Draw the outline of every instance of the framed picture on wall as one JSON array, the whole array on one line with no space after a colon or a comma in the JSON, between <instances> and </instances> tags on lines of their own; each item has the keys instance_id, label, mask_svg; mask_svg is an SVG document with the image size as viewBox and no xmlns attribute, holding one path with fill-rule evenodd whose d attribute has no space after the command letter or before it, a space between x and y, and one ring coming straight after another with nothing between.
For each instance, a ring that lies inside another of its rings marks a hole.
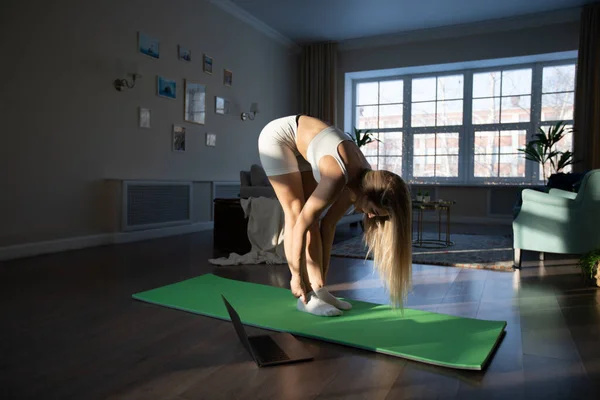
<instances>
[{"instance_id":1,"label":"framed picture on wall","mask_svg":"<svg viewBox=\"0 0 600 400\"><path fill-rule=\"evenodd\" d=\"M232 71L225 69L224 68L223 84L226 86L232 86Z\"/></svg>"},{"instance_id":2,"label":"framed picture on wall","mask_svg":"<svg viewBox=\"0 0 600 400\"><path fill-rule=\"evenodd\" d=\"M160 58L160 44L158 40L142 32L138 32L138 49L141 53L153 58L158 59Z\"/></svg>"},{"instance_id":3,"label":"framed picture on wall","mask_svg":"<svg viewBox=\"0 0 600 400\"><path fill-rule=\"evenodd\" d=\"M229 114L230 110L230 102L226 99L222 97L216 96L215 99L215 113L223 115L228 114Z\"/></svg>"},{"instance_id":4,"label":"framed picture on wall","mask_svg":"<svg viewBox=\"0 0 600 400\"><path fill-rule=\"evenodd\" d=\"M213 58L205 54L203 54L203 71L209 74L212 74L213 70Z\"/></svg>"},{"instance_id":5,"label":"framed picture on wall","mask_svg":"<svg viewBox=\"0 0 600 400\"><path fill-rule=\"evenodd\" d=\"M176 99L176 90L177 85L175 80L171 80L157 75L157 92L158 96L167 98L172 99Z\"/></svg>"},{"instance_id":6,"label":"framed picture on wall","mask_svg":"<svg viewBox=\"0 0 600 400\"><path fill-rule=\"evenodd\" d=\"M206 110L206 86L202 84L185 79L184 87L184 121L199 124L205 124Z\"/></svg>"},{"instance_id":7,"label":"framed picture on wall","mask_svg":"<svg viewBox=\"0 0 600 400\"><path fill-rule=\"evenodd\" d=\"M181 60L189 62L191 62L191 51L188 49L179 45L178 48L178 59Z\"/></svg>"},{"instance_id":8,"label":"framed picture on wall","mask_svg":"<svg viewBox=\"0 0 600 400\"><path fill-rule=\"evenodd\" d=\"M186 131L185 127L174 125L172 135L172 150L175 152L186 152Z\"/></svg>"},{"instance_id":9,"label":"framed picture on wall","mask_svg":"<svg viewBox=\"0 0 600 400\"><path fill-rule=\"evenodd\" d=\"M151 113L150 109L140 107L139 110L139 127L144 128L150 128L151 126L150 121Z\"/></svg>"}]
</instances>

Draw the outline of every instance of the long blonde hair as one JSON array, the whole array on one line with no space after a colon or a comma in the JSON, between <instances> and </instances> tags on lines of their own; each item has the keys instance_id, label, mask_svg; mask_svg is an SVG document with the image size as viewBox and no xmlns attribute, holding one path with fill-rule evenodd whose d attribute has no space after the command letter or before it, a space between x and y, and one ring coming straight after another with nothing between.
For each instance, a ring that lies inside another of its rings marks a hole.
<instances>
[{"instance_id":1,"label":"long blonde hair","mask_svg":"<svg viewBox=\"0 0 600 400\"><path fill-rule=\"evenodd\" d=\"M365 240L368 247L368 255L372 254L375 268L378 272L389 295L392 307L403 308L405 299L412 284L412 210L410 193L408 187L401 177L389 171L383 170L365 170L362 175L360 186L363 198L387 210L388 216L364 218Z\"/></svg>"}]
</instances>

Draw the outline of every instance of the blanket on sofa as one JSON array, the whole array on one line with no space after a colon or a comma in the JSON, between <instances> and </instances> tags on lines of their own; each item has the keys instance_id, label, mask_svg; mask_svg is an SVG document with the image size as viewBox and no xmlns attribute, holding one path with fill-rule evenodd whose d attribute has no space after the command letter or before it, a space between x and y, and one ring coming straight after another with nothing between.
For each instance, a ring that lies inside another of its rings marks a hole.
<instances>
[{"instance_id":1,"label":"blanket on sofa","mask_svg":"<svg viewBox=\"0 0 600 400\"><path fill-rule=\"evenodd\" d=\"M284 239L284 215L283 210L277 198L257 197L253 198L241 199L240 202L248 222L248 229L247 227L248 238L251 244L251 251L243 255L232 253L227 257L214 259L209 259L210 264L221 265L259 264L263 263L270 264L283 264L287 263L285 256L283 243Z\"/></svg>"}]
</instances>

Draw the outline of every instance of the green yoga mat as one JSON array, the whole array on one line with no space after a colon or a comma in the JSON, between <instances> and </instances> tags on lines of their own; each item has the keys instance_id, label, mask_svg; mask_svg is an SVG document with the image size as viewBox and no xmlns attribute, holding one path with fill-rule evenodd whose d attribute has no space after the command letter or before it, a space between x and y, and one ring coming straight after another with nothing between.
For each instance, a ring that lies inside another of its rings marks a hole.
<instances>
[{"instance_id":1,"label":"green yoga mat","mask_svg":"<svg viewBox=\"0 0 600 400\"><path fill-rule=\"evenodd\" d=\"M296 307L296 300L288 289L274 287L222 278L212 274L208 274L133 295L134 299L171 308L225 320L230 320L221 295L229 301L239 314L243 324L272 330L288 332L297 335L345 345L436 365L460 369L480 370L484 368L501 337L506 325L506 321L492 321L458 317L413 309L404 309L404 317L399 311L384 305L346 299L353 305L352 309L337 317L322 317L298 311Z\"/></svg>"}]
</instances>

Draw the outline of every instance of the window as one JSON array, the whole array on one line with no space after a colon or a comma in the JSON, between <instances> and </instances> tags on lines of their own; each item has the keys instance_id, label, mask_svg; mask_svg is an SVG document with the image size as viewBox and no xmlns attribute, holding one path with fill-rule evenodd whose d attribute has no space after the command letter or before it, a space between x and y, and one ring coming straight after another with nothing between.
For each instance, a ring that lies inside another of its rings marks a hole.
<instances>
[{"instance_id":1,"label":"window","mask_svg":"<svg viewBox=\"0 0 600 400\"><path fill-rule=\"evenodd\" d=\"M403 130L402 132L404 113L403 99L404 93L404 80L393 80L359 83L356 87L356 93L355 126L359 129L370 129L379 141L375 141L366 146L363 151L373 168L387 169L402 175L403 165Z\"/></svg>"},{"instance_id":2,"label":"window","mask_svg":"<svg viewBox=\"0 0 600 400\"><path fill-rule=\"evenodd\" d=\"M529 123L531 118L532 77L533 73L532 68L496 70L473 74L472 107L472 124L474 128L474 178L502 179L513 178L525 179L526 175L525 157L517 150L526 146L527 129L518 129L520 123Z\"/></svg>"},{"instance_id":3,"label":"window","mask_svg":"<svg viewBox=\"0 0 600 400\"><path fill-rule=\"evenodd\" d=\"M542 173L540 166L526 159L520 150L541 128L545 129L563 120L572 125L576 66L574 58L558 61L532 62L525 64L494 66L488 63L485 68L456 69L452 71L418 74L416 70L379 79L361 77L352 81L352 128L370 129L379 141L366 146L363 151L374 168L388 169L400 174L411 182L476 184L539 183ZM572 149L572 135L568 133L557 147L563 151Z\"/></svg>"}]
</instances>

